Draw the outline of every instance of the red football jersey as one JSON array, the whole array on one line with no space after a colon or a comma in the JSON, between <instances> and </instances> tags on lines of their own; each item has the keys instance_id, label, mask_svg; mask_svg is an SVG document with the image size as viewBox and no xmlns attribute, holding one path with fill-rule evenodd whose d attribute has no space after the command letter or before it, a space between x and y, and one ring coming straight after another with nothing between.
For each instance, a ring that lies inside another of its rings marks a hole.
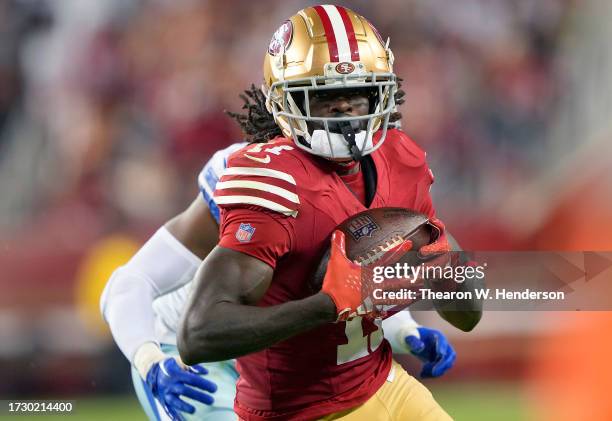
<instances>
[{"instance_id":1,"label":"red football jersey","mask_svg":"<svg viewBox=\"0 0 612 421\"><path fill-rule=\"evenodd\" d=\"M278 250L275 263L268 261L275 269L271 285L258 305L269 306L307 297L310 293L307 282L320 260L322 252L328 247L331 233L342 221L366 208L336 173L333 165L300 149L289 139L277 138L267 143L249 145L230 156L227 168L217 185L214 199L222 210L221 245L256 256L267 236L265 218L256 218L259 225L249 220L247 211L268 213L272 245L261 254L267 256ZM325 325L276 344L265 350L239 358L237 366L239 373L235 409L238 415L245 420L308 420L356 406L368 400L386 380L391 364L391 347L383 337L380 324L357 317L351 321ZM434 212L429 192L433 178L425 160L425 153L400 130L388 130L386 141L372 156L377 172L376 192L369 208L402 207L416 210L432 217Z\"/></svg>"}]
</instances>

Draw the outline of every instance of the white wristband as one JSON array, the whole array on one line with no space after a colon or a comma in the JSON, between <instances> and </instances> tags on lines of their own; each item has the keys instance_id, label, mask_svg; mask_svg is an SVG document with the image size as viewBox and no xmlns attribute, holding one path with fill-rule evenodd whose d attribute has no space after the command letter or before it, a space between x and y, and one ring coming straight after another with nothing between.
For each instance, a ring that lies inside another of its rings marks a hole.
<instances>
[{"instance_id":1,"label":"white wristband","mask_svg":"<svg viewBox=\"0 0 612 421\"><path fill-rule=\"evenodd\" d=\"M409 354L411 350L405 340L406 337L412 335L421 338L417 329L420 325L413 319L408 311L401 311L383 321L383 327L384 337L388 340L392 347L393 353L400 354Z\"/></svg>"},{"instance_id":2,"label":"white wristband","mask_svg":"<svg viewBox=\"0 0 612 421\"><path fill-rule=\"evenodd\" d=\"M146 342L139 347L135 353L134 358L134 366L140 375L142 379L146 381L147 374L152 366L168 357L160 348L158 344L151 342Z\"/></svg>"}]
</instances>

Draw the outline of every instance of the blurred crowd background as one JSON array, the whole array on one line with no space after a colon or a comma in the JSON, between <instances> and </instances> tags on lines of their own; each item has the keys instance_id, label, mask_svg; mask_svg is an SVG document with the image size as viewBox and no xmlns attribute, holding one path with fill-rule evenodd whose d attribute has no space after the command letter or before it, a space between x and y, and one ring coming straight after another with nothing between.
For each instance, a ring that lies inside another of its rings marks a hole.
<instances>
[{"instance_id":1,"label":"blurred crowd background","mask_svg":"<svg viewBox=\"0 0 612 421\"><path fill-rule=\"evenodd\" d=\"M112 269L126 260L162 222L187 206L197 195L196 175L213 152L243 138L238 127L223 111L241 109L239 94L251 84L261 84L263 56L273 32L286 18L312 1L2 0L0 4L0 346L1 397L92 396L131 392L127 363L114 346L97 312L98 295ZM609 167L612 162L612 52L610 48L612 7L606 0L466 0L459 2L440 0L338 1L367 17L390 42L396 58L395 71L404 81L403 129L425 149L436 178L433 193L439 215L465 248L476 250L612 250L612 184ZM608 322L606 313L578 316L571 314L487 313L480 328L466 336L443 327L457 347L460 359L448 379L430 383L433 391L469 383L476 402L486 406L486 393L509 390L506 404L523 417L545 417L550 413L545 394L558 401L555 372L568 373L572 358L551 351L585 326ZM430 314L422 319L442 327Z\"/></svg>"}]
</instances>

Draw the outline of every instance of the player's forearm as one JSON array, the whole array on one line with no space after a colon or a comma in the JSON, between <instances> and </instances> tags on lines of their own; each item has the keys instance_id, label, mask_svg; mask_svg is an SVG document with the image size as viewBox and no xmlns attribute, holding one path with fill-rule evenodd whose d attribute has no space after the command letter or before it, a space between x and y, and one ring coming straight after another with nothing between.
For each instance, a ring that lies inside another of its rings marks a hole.
<instances>
[{"instance_id":1,"label":"player's forearm","mask_svg":"<svg viewBox=\"0 0 612 421\"><path fill-rule=\"evenodd\" d=\"M154 312L152 305L155 298L170 291L175 290L192 279L201 261L172 234L165 228L160 228L139 250L126 264L116 270L108 281L100 302L102 315L108 322L116 342L127 358L133 362L134 353L143 343L156 341L154 329Z\"/></svg>"},{"instance_id":2,"label":"player's forearm","mask_svg":"<svg viewBox=\"0 0 612 421\"><path fill-rule=\"evenodd\" d=\"M293 301L270 307L261 307L224 302L219 302L212 306L201 316L196 312L188 312L183 322L177 338L178 347L182 360L190 365L202 362L219 361L237 357L262 350L278 342L321 325L335 320L336 312L334 303L327 294L319 293L305 299Z\"/></svg>"},{"instance_id":3,"label":"player's forearm","mask_svg":"<svg viewBox=\"0 0 612 421\"><path fill-rule=\"evenodd\" d=\"M112 334L115 341L128 360L132 362L137 349L146 342L156 342L154 327L154 316L151 304L154 298L155 292L153 288L149 283L127 273L124 268L118 268L110 279L101 298L101 307L103 316L108 323Z\"/></svg>"},{"instance_id":4,"label":"player's forearm","mask_svg":"<svg viewBox=\"0 0 612 421\"><path fill-rule=\"evenodd\" d=\"M434 305L439 315L445 320L462 331L472 331L482 317L482 301L476 298L475 290L484 288L485 283L484 278L480 279L473 277L459 283L452 281L452 285L457 292L465 292L464 297L472 297L467 299L457 300L434 300ZM455 253L459 253L458 258L459 264L464 265L469 264L470 259L467 253L462 251L461 247L453 236L448 231L446 234L451 248ZM445 281L441 283L434 282L429 286L434 290L446 290L448 286Z\"/></svg>"},{"instance_id":5,"label":"player's forearm","mask_svg":"<svg viewBox=\"0 0 612 421\"><path fill-rule=\"evenodd\" d=\"M470 292L470 294L464 294L464 297L473 297L459 300L433 300L434 307L440 316L445 320L460 330L467 332L473 330L480 320L482 316L482 300L477 299L474 290L484 288L484 280L471 279L459 284L455 291L460 292ZM444 286L436 285L435 281L430 286L434 291L445 290Z\"/></svg>"}]
</instances>

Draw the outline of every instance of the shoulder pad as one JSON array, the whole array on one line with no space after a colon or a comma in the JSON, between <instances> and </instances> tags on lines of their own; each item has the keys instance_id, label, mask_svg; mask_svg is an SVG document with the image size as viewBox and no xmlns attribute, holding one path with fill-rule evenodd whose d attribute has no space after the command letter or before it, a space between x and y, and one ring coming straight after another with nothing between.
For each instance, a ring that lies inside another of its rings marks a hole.
<instances>
[{"instance_id":1,"label":"shoulder pad","mask_svg":"<svg viewBox=\"0 0 612 421\"><path fill-rule=\"evenodd\" d=\"M198 177L198 186L203 198L207 204L214 219L219 223L220 219L219 210L214 198L213 194L216 188L216 185L227 165L227 159L232 153L247 145L246 142L231 144L230 146L216 152L204 166Z\"/></svg>"},{"instance_id":2,"label":"shoulder pad","mask_svg":"<svg viewBox=\"0 0 612 421\"><path fill-rule=\"evenodd\" d=\"M425 163L426 154L420 146L401 130L397 129L390 129L387 134L387 138L381 148L388 148L387 154L399 159L406 164L410 166L417 166L424 165Z\"/></svg>"},{"instance_id":3,"label":"shoulder pad","mask_svg":"<svg viewBox=\"0 0 612 421\"><path fill-rule=\"evenodd\" d=\"M296 179L292 174L295 165L292 159L283 158L283 155L290 155L289 151L294 150L295 146L291 141L279 141L250 145L233 154L229 159L227 167L216 186L214 197L215 202L221 207L229 207L239 205L254 205L289 216L297 217L300 202L297 192L297 184Z\"/></svg>"}]
</instances>

